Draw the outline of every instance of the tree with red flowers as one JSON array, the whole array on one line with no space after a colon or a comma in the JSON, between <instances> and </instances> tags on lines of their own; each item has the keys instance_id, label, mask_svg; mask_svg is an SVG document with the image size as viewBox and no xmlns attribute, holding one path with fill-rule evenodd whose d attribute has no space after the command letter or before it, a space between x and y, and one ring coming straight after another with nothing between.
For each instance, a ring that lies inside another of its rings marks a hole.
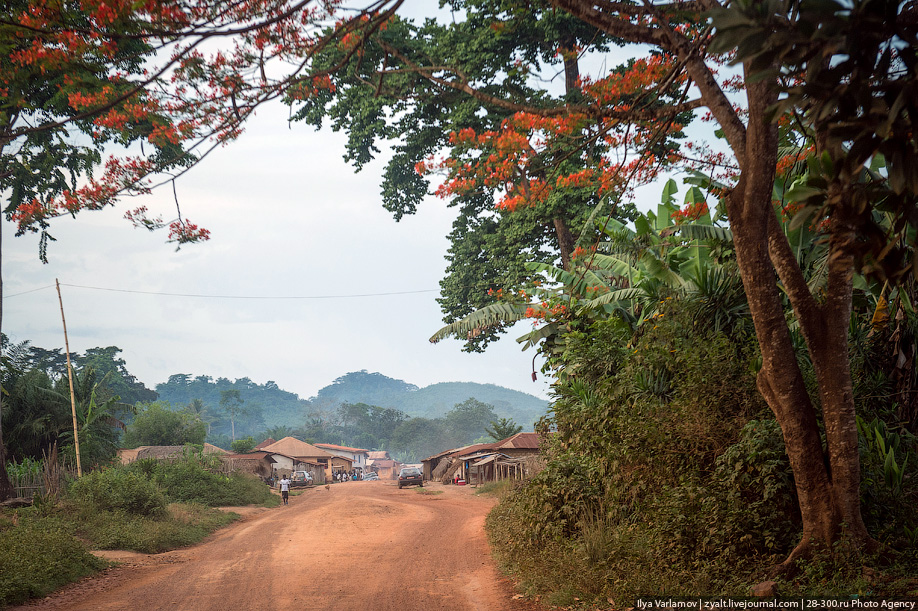
<instances>
[{"instance_id":1,"label":"tree with red flowers","mask_svg":"<svg viewBox=\"0 0 918 611\"><path fill-rule=\"evenodd\" d=\"M87 0L80 2L54 2L47 0L16 0L7 3L0 19L0 191L4 193L3 217L15 224L17 236L30 231L39 234L39 257L46 261L52 220L115 205L121 196L146 193L157 184L180 176L214 148L235 140L258 105L284 94L305 98L330 85L329 79L319 71L306 75L312 57L327 44L350 37L358 40L384 23L399 3L374 2L340 20L338 14L340 2L312 0L248 0L241 2L154 0ZM184 218L177 205L176 216L168 221L141 206L124 214L130 222L149 229L168 228L168 241L180 244L208 240L209 232ZM0 499L9 494L0 429Z\"/></svg>"},{"instance_id":2,"label":"tree with red flowers","mask_svg":"<svg viewBox=\"0 0 918 611\"><path fill-rule=\"evenodd\" d=\"M318 125L326 121L348 133L347 157L359 169L376 155L380 142L392 146L382 179L382 205L398 219L415 211L429 191L436 193L459 211L449 237L448 265L438 300L448 324L494 302L494 292L526 289L538 278L525 264L532 259L568 266L579 239L589 241L597 235L591 220L597 208L626 220L634 216L630 202L610 168L622 166L622 175L632 174L632 186L651 179L677 148L691 105L679 109L681 78L665 80L654 96L643 95L640 84L665 79L667 58L639 59L594 82L581 74L581 64L593 54L611 52L617 40L544 2L499 3L475 0L448 3L463 19L414 21L397 17L364 44L357 57L331 76L335 87L305 101L292 101L295 118ZM482 350L503 328L499 324L467 340L465 350ZM339 65L347 49L329 48L313 66ZM612 109L604 102L616 96L628 100L633 112ZM654 150L656 161L634 154L638 145ZM634 127L620 120L626 115L639 119ZM671 108L662 113L663 101L672 102ZM607 154L613 150L624 153L617 158Z\"/></svg>"},{"instance_id":3,"label":"tree with red flowers","mask_svg":"<svg viewBox=\"0 0 918 611\"><path fill-rule=\"evenodd\" d=\"M374 37L348 87L365 91L350 129L350 152L362 163L369 149L359 145L378 136L396 138L396 156L403 162L411 159L418 174L440 173L444 177L436 193L462 205L475 200L496 206L473 211L482 224L497 215L531 214L556 198L562 210L570 189L625 201L636 184L654 178L664 164L680 164L722 182L715 195L725 198L738 261L763 361L756 382L782 429L795 477L804 535L786 564L816 547L830 547L843 538L858 549L875 547L860 514L858 439L847 346L854 271L894 283L914 276L916 262L906 257L918 224L918 135L914 122L918 114L918 15L914 3L862 0L844 4L735 2L696 0L624 2L549 0L547 4L456 0L453 24L418 26L399 39L389 30ZM478 49L503 40L512 47L514 30L537 12L554 10L596 30L595 40L632 46L634 58L593 78L575 74L563 96L542 84L571 59L605 51L582 37L574 47L555 39L558 58L553 61L525 47L485 57L476 71L469 60ZM812 291L778 218L778 211L819 228L828 248L826 283L819 292ZM727 146L722 152L699 145L664 146L696 108ZM816 371L818 392L809 396L787 324L786 298ZM776 190L776 170L792 157L810 168L791 190ZM478 19L490 27L490 39L462 45L463 25ZM429 112L437 95L464 107L462 121ZM777 125L790 120L805 138L784 142ZM405 178L415 199L423 193L424 182ZM882 154L888 173L873 172L869 165ZM449 55L436 52L439 44L451 45ZM564 261L564 246L558 242L555 256ZM351 99L342 86L337 93Z\"/></svg>"}]
</instances>

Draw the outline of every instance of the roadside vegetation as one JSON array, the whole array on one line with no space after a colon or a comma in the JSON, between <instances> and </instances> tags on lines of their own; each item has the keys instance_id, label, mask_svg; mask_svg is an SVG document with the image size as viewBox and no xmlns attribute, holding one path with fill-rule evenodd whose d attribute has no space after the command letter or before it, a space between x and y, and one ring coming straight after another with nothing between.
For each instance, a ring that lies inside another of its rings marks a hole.
<instances>
[{"instance_id":1,"label":"roadside vegetation","mask_svg":"<svg viewBox=\"0 0 918 611\"><path fill-rule=\"evenodd\" d=\"M4 510L0 518L0 607L20 603L30 598L42 596L61 586L108 566L107 562L91 554L89 550L113 549L155 553L195 544L215 530L235 520L237 515L216 509L221 506L261 505L276 506L279 500L261 480L253 476L237 473L228 476L212 471L206 457L190 451L183 459L172 463L143 460L124 466L101 468L70 482L60 494L37 497L32 507Z\"/></svg>"},{"instance_id":2,"label":"roadside vegetation","mask_svg":"<svg viewBox=\"0 0 918 611\"><path fill-rule=\"evenodd\" d=\"M781 430L755 385L761 358L733 257L729 232L717 229L717 216L671 222L693 203L691 190L682 209L674 203L674 184L667 187L658 210L638 220L639 232L615 226L592 258L592 270L554 273L564 287L541 293L553 313L538 330L549 338L543 347L556 380L550 414L538 426L545 434L546 469L506 493L486 522L490 540L501 565L518 579L526 592L554 605L632 606L636 596L714 594L748 596L753 585L774 578L781 596L898 596L918 594L918 481L915 459L918 447L907 407L916 372L894 357L918 335L914 285L884 295L883 288L860 279L849 335L862 471L861 498L866 525L880 546L872 553L839 543L785 567L781 565L801 539L801 522L795 485ZM816 380L801 337L795 334L799 362L814 396ZM627 281L629 302L610 298ZM811 234L811 256L818 261L821 245ZM587 291L581 290L583 275L593 278ZM704 233L708 240L686 239Z\"/></svg>"}]
</instances>

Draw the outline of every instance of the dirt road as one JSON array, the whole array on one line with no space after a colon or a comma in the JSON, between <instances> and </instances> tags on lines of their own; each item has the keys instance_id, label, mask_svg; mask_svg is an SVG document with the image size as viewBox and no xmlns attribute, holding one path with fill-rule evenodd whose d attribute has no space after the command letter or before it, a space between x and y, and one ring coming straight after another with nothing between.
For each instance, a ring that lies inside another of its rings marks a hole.
<instances>
[{"instance_id":1,"label":"dirt road","mask_svg":"<svg viewBox=\"0 0 918 611\"><path fill-rule=\"evenodd\" d=\"M111 554L124 564L18 609L113 611L153 610L204 611L233 609L286 610L395 611L536 611L539 607L514 597L512 586L500 576L491 558L483 529L485 517L494 499L475 496L469 488L435 484L398 490L392 482L346 482L310 489L277 509L259 509L195 547L157 555Z\"/></svg>"}]
</instances>

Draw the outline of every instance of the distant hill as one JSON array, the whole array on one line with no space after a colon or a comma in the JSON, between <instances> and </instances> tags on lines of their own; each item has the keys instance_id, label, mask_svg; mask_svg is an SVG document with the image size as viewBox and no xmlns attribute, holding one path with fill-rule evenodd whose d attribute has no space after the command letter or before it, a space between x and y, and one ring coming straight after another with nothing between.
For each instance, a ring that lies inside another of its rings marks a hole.
<instances>
[{"instance_id":1,"label":"distant hill","mask_svg":"<svg viewBox=\"0 0 918 611\"><path fill-rule=\"evenodd\" d=\"M308 402L299 398L295 393L282 390L273 380L261 385L246 377L231 381L225 377L215 379L207 375L193 376L186 374L174 374L165 382L156 385L156 390L161 400L169 402L177 409L187 405L196 399L202 401L209 417L219 426L225 427L227 423L220 419L222 411L220 407L221 391L238 391L244 406L252 411L250 421L242 421L241 428L237 425L237 434L253 434L265 428L284 425L299 426L305 419Z\"/></svg>"},{"instance_id":2,"label":"distant hill","mask_svg":"<svg viewBox=\"0 0 918 611\"><path fill-rule=\"evenodd\" d=\"M236 421L237 433L249 434L275 426L299 427L305 423L310 406L333 409L342 403L358 403L399 410L413 417L417 416L431 419L443 417L454 406L471 398L493 406L498 416L512 419L527 430L531 430L536 420L546 413L548 402L531 395L492 384L482 384L470 382L445 382L431 385L424 388L377 373L369 373L365 370L346 374L320 390L315 397L305 400L290 392L281 390L273 380L261 385L243 377L234 381L203 375L174 374L165 382L157 385L156 390L161 400L170 402L176 410L198 399L202 401L217 431L229 426L220 409L221 390L238 390L245 406L254 409L249 421Z\"/></svg>"},{"instance_id":3,"label":"distant hill","mask_svg":"<svg viewBox=\"0 0 918 611\"><path fill-rule=\"evenodd\" d=\"M413 416L432 418L441 417L454 406L470 398L492 405L499 416L513 419L517 423L523 425L526 430L531 430L536 420L547 412L548 402L535 396L496 385L470 382L443 382L421 388L403 381L390 378L380 373L369 373L365 370L346 374L320 390L309 402L323 406L342 403L364 403L386 408L394 408Z\"/></svg>"}]
</instances>

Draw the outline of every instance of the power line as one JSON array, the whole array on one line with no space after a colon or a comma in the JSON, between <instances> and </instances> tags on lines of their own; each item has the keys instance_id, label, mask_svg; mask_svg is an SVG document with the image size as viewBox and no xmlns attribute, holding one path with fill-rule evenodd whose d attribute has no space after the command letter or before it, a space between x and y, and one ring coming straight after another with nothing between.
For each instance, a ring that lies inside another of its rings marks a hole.
<instances>
[{"instance_id":1,"label":"power line","mask_svg":"<svg viewBox=\"0 0 918 611\"><path fill-rule=\"evenodd\" d=\"M64 283L60 286L90 290L135 294L210 299L275 300L313 300L358 298L430 293L439 292L433 289L408 291L401 291L355 294L321 295L290 296L274 295L227 295L180 293L121 289L115 288L79 285ZM7 296L13 297L52 287L42 287L34 290Z\"/></svg>"},{"instance_id":2,"label":"power line","mask_svg":"<svg viewBox=\"0 0 918 611\"><path fill-rule=\"evenodd\" d=\"M54 284L45 286L26 291L10 295L4 295L3 299L7 299L27 294L51 288L54 288Z\"/></svg>"},{"instance_id":3,"label":"power line","mask_svg":"<svg viewBox=\"0 0 918 611\"><path fill-rule=\"evenodd\" d=\"M210 299L264 300L317 300L340 299L392 296L433 293L438 293L439 289L433 289L353 294L323 295L289 296L271 295L226 295L182 293L137 290L101 287L61 283L61 286L89 290L132 294ZM4 300L44 290L55 288L53 284L17 293L3 296Z\"/></svg>"}]
</instances>

